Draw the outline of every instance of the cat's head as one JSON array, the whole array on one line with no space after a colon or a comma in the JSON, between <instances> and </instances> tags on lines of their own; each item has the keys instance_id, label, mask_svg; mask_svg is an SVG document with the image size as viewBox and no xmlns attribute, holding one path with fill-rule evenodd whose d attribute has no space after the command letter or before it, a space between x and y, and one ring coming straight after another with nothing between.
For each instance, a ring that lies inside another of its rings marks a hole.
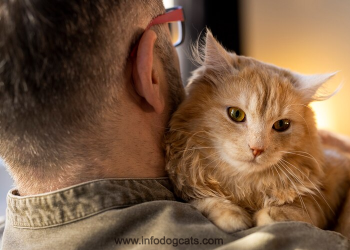
<instances>
[{"instance_id":1,"label":"cat's head","mask_svg":"<svg viewBox=\"0 0 350 250\"><path fill-rule=\"evenodd\" d=\"M192 135L197 131L197 136L206 137L207 141L201 139L198 148L214 148L217 153L215 157L220 159L239 172L248 172L265 169L286 159L290 156L304 154L307 158L318 157L320 147L313 113L308 104L317 99L325 99L321 96L317 96L317 91L333 74L303 75L249 58L227 52L208 31L205 44L198 52L197 57L201 65L193 74L188 87L188 98L184 103L181 108L186 115L186 119L191 125Z\"/></svg>"}]
</instances>

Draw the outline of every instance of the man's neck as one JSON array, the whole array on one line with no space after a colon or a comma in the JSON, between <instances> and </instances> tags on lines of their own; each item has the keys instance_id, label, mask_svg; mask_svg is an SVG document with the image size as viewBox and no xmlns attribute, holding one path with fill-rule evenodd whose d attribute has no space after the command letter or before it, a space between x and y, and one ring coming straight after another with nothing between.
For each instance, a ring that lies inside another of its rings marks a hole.
<instances>
[{"instance_id":1,"label":"man's neck","mask_svg":"<svg viewBox=\"0 0 350 250\"><path fill-rule=\"evenodd\" d=\"M43 174L40 176L35 171L26 174L27 178L31 175L31 181L23 181L20 179L14 180L21 196L31 195L50 192L88 181L107 178L153 178L166 176L165 167L164 151L161 146L165 128L155 124L166 124L161 121L157 121L150 116L129 116L141 119L130 120L126 123L119 123L117 127L110 124L100 130L105 134L98 139L93 139L89 138L90 145L85 142L80 146L71 149L78 152L74 155L82 155L76 164L60 166L58 170L49 174Z\"/></svg>"}]
</instances>

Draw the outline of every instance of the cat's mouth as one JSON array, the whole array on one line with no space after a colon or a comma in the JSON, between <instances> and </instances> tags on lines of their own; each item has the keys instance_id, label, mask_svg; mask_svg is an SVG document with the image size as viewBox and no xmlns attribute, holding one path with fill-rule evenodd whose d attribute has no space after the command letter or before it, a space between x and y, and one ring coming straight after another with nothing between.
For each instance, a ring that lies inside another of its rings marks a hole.
<instances>
[{"instance_id":1,"label":"cat's mouth","mask_svg":"<svg viewBox=\"0 0 350 250\"><path fill-rule=\"evenodd\" d=\"M258 156L250 158L252 159L248 161L251 163L254 163L259 164L260 161L262 157L261 155Z\"/></svg>"},{"instance_id":2,"label":"cat's mouth","mask_svg":"<svg viewBox=\"0 0 350 250\"><path fill-rule=\"evenodd\" d=\"M269 166L273 165L275 159L267 157L265 157L262 155L254 157L253 157L248 160L247 162L250 166L251 167L256 167L256 168L261 170L262 169L268 168Z\"/></svg>"}]
</instances>

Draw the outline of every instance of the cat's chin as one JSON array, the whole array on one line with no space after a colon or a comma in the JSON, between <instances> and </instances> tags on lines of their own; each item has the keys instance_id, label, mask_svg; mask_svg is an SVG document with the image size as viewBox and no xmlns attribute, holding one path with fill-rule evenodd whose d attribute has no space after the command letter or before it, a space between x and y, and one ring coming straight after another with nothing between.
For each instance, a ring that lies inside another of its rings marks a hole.
<instances>
[{"instance_id":1,"label":"cat's chin","mask_svg":"<svg viewBox=\"0 0 350 250\"><path fill-rule=\"evenodd\" d=\"M260 163L256 161L251 161L247 163L247 167L251 170L250 171L254 172L259 171L263 171L270 168L271 165L269 164L263 163L265 164Z\"/></svg>"},{"instance_id":2,"label":"cat's chin","mask_svg":"<svg viewBox=\"0 0 350 250\"><path fill-rule=\"evenodd\" d=\"M229 163L231 167L235 169L235 171L237 171L243 173L248 173L264 171L271 168L274 164L272 162L268 161L268 162L263 159L255 158L254 159L246 161L236 160L231 160Z\"/></svg>"}]
</instances>

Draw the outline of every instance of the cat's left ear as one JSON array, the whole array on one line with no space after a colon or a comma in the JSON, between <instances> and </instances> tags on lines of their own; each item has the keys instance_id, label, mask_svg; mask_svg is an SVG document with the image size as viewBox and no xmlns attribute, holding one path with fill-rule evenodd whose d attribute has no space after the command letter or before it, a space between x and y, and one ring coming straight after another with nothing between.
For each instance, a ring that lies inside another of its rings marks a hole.
<instances>
[{"instance_id":1,"label":"cat's left ear","mask_svg":"<svg viewBox=\"0 0 350 250\"><path fill-rule=\"evenodd\" d=\"M306 103L309 103L313 101L318 101L325 100L329 98L335 94L336 92L329 95L317 95L317 92L321 86L336 74L338 73L336 72L332 73L323 74L309 75L304 75L296 73L293 73L293 75L296 81L295 81L294 85L296 89L300 91L303 95Z\"/></svg>"},{"instance_id":2,"label":"cat's left ear","mask_svg":"<svg viewBox=\"0 0 350 250\"><path fill-rule=\"evenodd\" d=\"M234 67L233 67L236 55L228 52L225 49L213 36L210 30L208 29L207 28L206 35L205 52L203 65L208 69L219 73L224 72L231 73L235 71Z\"/></svg>"}]
</instances>

